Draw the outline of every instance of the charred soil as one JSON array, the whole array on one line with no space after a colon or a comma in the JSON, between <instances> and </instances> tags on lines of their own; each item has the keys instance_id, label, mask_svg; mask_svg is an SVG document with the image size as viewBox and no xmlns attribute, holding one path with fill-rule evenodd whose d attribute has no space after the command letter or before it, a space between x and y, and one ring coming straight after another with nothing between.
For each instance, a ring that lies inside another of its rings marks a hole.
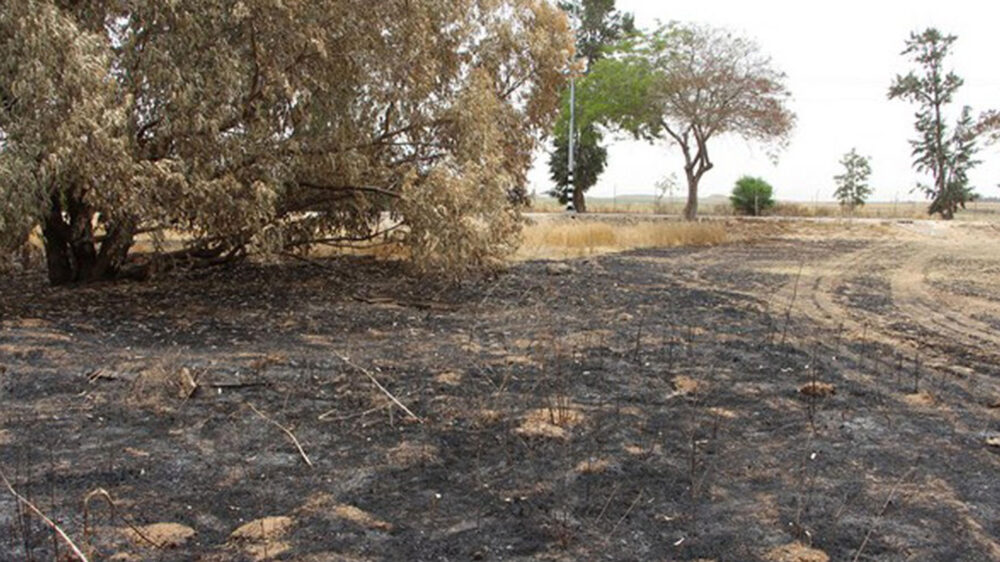
<instances>
[{"instance_id":1,"label":"charred soil","mask_svg":"<svg viewBox=\"0 0 1000 562\"><path fill-rule=\"evenodd\" d=\"M0 467L15 489L63 528L93 559L222 560L781 560L795 551L801 560L997 560L1000 552L1000 419L1000 353L994 327L1000 316L998 285L968 269L1000 264L995 248L971 261L954 260L953 248L998 246L996 231L968 226L930 235L901 226L852 228L835 225L743 243L696 249L644 250L572 261L556 275L548 262L522 262L498 277L446 287L411 278L391 265L353 258L186 274L146 283L51 289L30 275L2 281L0 308ZM0 558L47 560L67 549L6 490L0 490Z\"/></svg>"}]
</instances>

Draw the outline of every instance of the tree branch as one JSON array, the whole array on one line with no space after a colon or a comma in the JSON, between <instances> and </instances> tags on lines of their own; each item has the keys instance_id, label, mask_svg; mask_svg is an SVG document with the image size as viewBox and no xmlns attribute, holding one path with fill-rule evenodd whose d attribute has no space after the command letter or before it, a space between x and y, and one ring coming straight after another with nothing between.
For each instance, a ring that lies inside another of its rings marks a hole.
<instances>
[{"instance_id":1,"label":"tree branch","mask_svg":"<svg viewBox=\"0 0 1000 562\"><path fill-rule=\"evenodd\" d=\"M404 199L400 193L383 188L372 186L343 186L331 185L301 181L296 183L302 187L309 189L334 192L365 192L383 195L398 199Z\"/></svg>"}]
</instances>

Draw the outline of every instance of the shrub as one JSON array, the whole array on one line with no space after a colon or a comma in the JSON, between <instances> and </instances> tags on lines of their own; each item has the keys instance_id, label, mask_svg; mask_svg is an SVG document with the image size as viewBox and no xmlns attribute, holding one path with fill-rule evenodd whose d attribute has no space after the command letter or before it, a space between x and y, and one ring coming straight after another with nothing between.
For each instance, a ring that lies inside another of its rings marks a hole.
<instances>
[{"instance_id":1,"label":"shrub","mask_svg":"<svg viewBox=\"0 0 1000 562\"><path fill-rule=\"evenodd\" d=\"M739 213L755 216L758 216L775 205L772 186L762 179L748 176L744 176L737 181L730 198L733 208Z\"/></svg>"}]
</instances>

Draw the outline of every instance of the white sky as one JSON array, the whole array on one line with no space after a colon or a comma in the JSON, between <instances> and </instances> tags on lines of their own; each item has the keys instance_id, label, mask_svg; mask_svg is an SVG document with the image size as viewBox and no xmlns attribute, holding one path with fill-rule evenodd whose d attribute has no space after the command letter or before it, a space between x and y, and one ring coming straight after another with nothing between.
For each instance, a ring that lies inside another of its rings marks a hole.
<instances>
[{"instance_id":1,"label":"white sky","mask_svg":"<svg viewBox=\"0 0 1000 562\"><path fill-rule=\"evenodd\" d=\"M894 76L912 68L900 53L910 32L931 26L958 36L948 63L967 83L957 94L953 115L965 104L972 106L975 115L988 108L1000 108L1000 3L993 0L953 0L946 2L923 0L842 0L835 2L760 0L699 0L691 3L661 0L617 0L620 9L634 13L639 27L648 29L658 20L704 23L729 28L754 39L788 77L792 108L799 118L789 147L774 166L762 149L735 138L717 138L708 145L716 167L705 175L701 184L700 195L728 194L735 180L745 174L762 176L774 186L778 199L807 201L832 199L833 176L840 172L839 159L853 147L872 158L873 200L890 201L922 198L910 190L920 178L911 166L909 139L914 138L913 122L916 106L885 97ZM616 194L652 194L654 182L673 171L683 178L681 152L663 142L653 145L621 138L610 145L608 168L590 195L606 197ZM981 195L1000 196L1000 145L985 146L979 156L983 162L970 177ZM540 154L529 176L530 188L542 193L550 188L546 154Z\"/></svg>"}]
</instances>

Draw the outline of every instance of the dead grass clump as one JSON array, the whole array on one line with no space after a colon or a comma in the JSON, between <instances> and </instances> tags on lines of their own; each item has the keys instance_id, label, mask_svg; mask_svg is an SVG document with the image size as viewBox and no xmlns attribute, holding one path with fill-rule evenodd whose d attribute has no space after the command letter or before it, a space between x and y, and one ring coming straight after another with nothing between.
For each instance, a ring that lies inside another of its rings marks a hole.
<instances>
[{"instance_id":1,"label":"dead grass clump","mask_svg":"<svg viewBox=\"0 0 1000 562\"><path fill-rule=\"evenodd\" d=\"M512 354L491 362L492 365L509 366L540 367L539 363L533 359L525 355Z\"/></svg>"},{"instance_id":2,"label":"dead grass clump","mask_svg":"<svg viewBox=\"0 0 1000 562\"><path fill-rule=\"evenodd\" d=\"M340 504L334 510L334 514L341 519L348 521L369 529L385 531L390 531L394 528L392 524L377 518L365 511L355 506L344 504Z\"/></svg>"},{"instance_id":3,"label":"dead grass clump","mask_svg":"<svg viewBox=\"0 0 1000 562\"><path fill-rule=\"evenodd\" d=\"M8 445L12 443L14 439L10 431L4 429L0 429L0 446Z\"/></svg>"},{"instance_id":4,"label":"dead grass clump","mask_svg":"<svg viewBox=\"0 0 1000 562\"><path fill-rule=\"evenodd\" d=\"M718 407L707 408L709 412L719 418L726 419L735 419L740 416L735 412L726 408Z\"/></svg>"},{"instance_id":5,"label":"dead grass clump","mask_svg":"<svg viewBox=\"0 0 1000 562\"><path fill-rule=\"evenodd\" d=\"M188 399L196 392L199 387L196 374L186 367L182 367L171 361L163 360L141 371L132 383L128 399L139 406L156 407L164 407L175 401Z\"/></svg>"},{"instance_id":6,"label":"dead grass clump","mask_svg":"<svg viewBox=\"0 0 1000 562\"><path fill-rule=\"evenodd\" d=\"M675 391L675 395L679 395L681 396L693 394L702 390L703 386L700 382L686 375L677 375L672 381Z\"/></svg>"},{"instance_id":7,"label":"dead grass clump","mask_svg":"<svg viewBox=\"0 0 1000 562\"><path fill-rule=\"evenodd\" d=\"M799 393L805 396L816 398L821 398L831 396L837 393L834 385L822 382L815 381L805 384L799 388Z\"/></svg>"},{"instance_id":8,"label":"dead grass clump","mask_svg":"<svg viewBox=\"0 0 1000 562\"><path fill-rule=\"evenodd\" d=\"M182 546L197 534L193 528L184 525L175 523L155 523L135 528L124 528L120 531L132 543L141 547L148 547L150 541L160 548L174 548Z\"/></svg>"},{"instance_id":9,"label":"dead grass clump","mask_svg":"<svg viewBox=\"0 0 1000 562\"><path fill-rule=\"evenodd\" d=\"M612 463L606 459L597 459L589 458L577 464L575 468L575 471L580 474L605 474L611 467Z\"/></svg>"},{"instance_id":10,"label":"dead grass clump","mask_svg":"<svg viewBox=\"0 0 1000 562\"><path fill-rule=\"evenodd\" d=\"M294 525L294 521L291 517L285 516L270 516L251 521L239 527L231 533L230 538L234 540L261 541L274 539L284 536L290 528Z\"/></svg>"},{"instance_id":11,"label":"dead grass clump","mask_svg":"<svg viewBox=\"0 0 1000 562\"><path fill-rule=\"evenodd\" d=\"M623 447L626 453L633 456L640 457L647 457L651 455L658 455L662 454L662 445L658 443L655 443L650 447L637 444L628 444Z\"/></svg>"},{"instance_id":12,"label":"dead grass clump","mask_svg":"<svg viewBox=\"0 0 1000 562\"><path fill-rule=\"evenodd\" d=\"M294 512L301 516L307 515L347 521L372 530L390 531L395 527L390 523L382 520L355 506L337 502L332 495L324 493L319 493L312 496L300 507Z\"/></svg>"},{"instance_id":13,"label":"dead grass clump","mask_svg":"<svg viewBox=\"0 0 1000 562\"><path fill-rule=\"evenodd\" d=\"M765 556L765 560L772 562L829 562L830 558L825 552L806 546L797 542L772 549Z\"/></svg>"},{"instance_id":14,"label":"dead grass clump","mask_svg":"<svg viewBox=\"0 0 1000 562\"><path fill-rule=\"evenodd\" d=\"M935 404L935 399L929 392L925 391L918 391L920 392L908 394L903 397L904 402L911 406L931 406Z\"/></svg>"},{"instance_id":15,"label":"dead grass clump","mask_svg":"<svg viewBox=\"0 0 1000 562\"><path fill-rule=\"evenodd\" d=\"M484 425L491 425L502 421L504 417L503 413L499 410L487 408L476 410L476 414L475 418L478 423Z\"/></svg>"},{"instance_id":16,"label":"dead grass clump","mask_svg":"<svg viewBox=\"0 0 1000 562\"><path fill-rule=\"evenodd\" d=\"M278 556L290 550L292 546L283 540L294 524L294 520L290 517L284 516L271 516L252 521L241 526L232 532L230 536L231 545L236 547L255 560L263 560Z\"/></svg>"},{"instance_id":17,"label":"dead grass clump","mask_svg":"<svg viewBox=\"0 0 1000 562\"><path fill-rule=\"evenodd\" d=\"M576 407L568 406L563 406L531 410L525 416L521 424L515 431L521 436L558 439L567 439L569 435L569 430L581 424L584 420L584 416Z\"/></svg>"},{"instance_id":18,"label":"dead grass clump","mask_svg":"<svg viewBox=\"0 0 1000 562\"><path fill-rule=\"evenodd\" d=\"M452 371L448 371L439 374L434 377L436 383L448 386L455 387L460 386L463 376L461 373Z\"/></svg>"},{"instance_id":19,"label":"dead grass clump","mask_svg":"<svg viewBox=\"0 0 1000 562\"><path fill-rule=\"evenodd\" d=\"M724 225L711 223L667 222L662 221L633 224L617 224L593 221L576 221L565 223L554 221L546 221L527 227L524 231L524 241L516 256L523 259L566 258L652 247L700 246L721 244L729 239Z\"/></svg>"},{"instance_id":20,"label":"dead grass clump","mask_svg":"<svg viewBox=\"0 0 1000 562\"><path fill-rule=\"evenodd\" d=\"M276 353L272 353L259 357L258 357L251 361L249 367L255 371L263 371L272 366L279 365L288 361L287 357L285 355Z\"/></svg>"},{"instance_id":21,"label":"dead grass clump","mask_svg":"<svg viewBox=\"0 0 1000 562\"><path fill-rule=\"evenodd\" d=\"M414 466L433 464L440 462L439 451L437 447L433 445L416 443L409 441L405 441L388 451L388 462L395 467L406 468Z\"/></svg>"}]
</instances>

